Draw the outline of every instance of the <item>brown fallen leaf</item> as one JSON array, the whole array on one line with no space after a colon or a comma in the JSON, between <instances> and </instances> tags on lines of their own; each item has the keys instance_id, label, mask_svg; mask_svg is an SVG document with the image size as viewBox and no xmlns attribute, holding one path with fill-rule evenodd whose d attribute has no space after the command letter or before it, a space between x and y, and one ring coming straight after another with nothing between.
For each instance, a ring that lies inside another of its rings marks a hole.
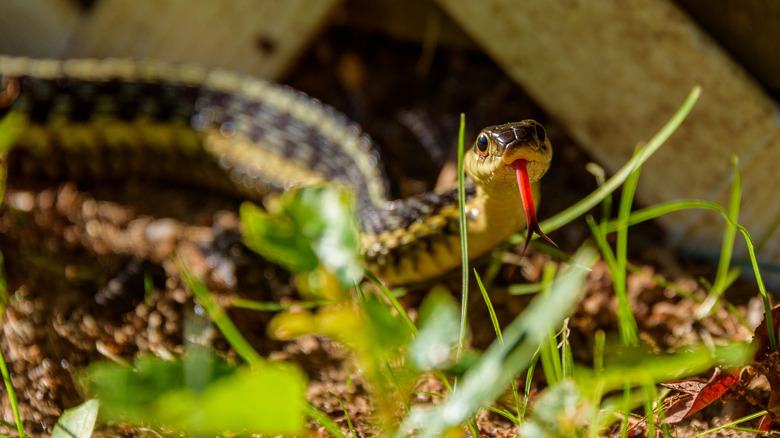
<instances>
[{"instance_id":1,"label":"brown fallen leaf","mask_svg":"<svg viewBox=\"0 0 780 438\"><path fill-rule=\"evenodd\" d=\"M738 370L725 371L716 367L712 377L706 382L701 379L685 379L676 381L661 383L662 386L687 394L678 398L666 409L664 422L668 424L676 423L702 409L717 400L721 399L739 380L739 374Z\"/></svg>"}]
</instances>

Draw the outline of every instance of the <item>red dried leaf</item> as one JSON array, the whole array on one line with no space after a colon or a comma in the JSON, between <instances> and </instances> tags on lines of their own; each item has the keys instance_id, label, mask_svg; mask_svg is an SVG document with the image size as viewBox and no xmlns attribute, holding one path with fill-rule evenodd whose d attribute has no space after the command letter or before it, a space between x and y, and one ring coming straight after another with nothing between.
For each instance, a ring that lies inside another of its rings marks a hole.
<instances>
[{"instance_id":1,"label":"red dried leaf","mask_svg":"<svg viewBox=\"0 0 780 438\"><path fill-rule=\"evenodd\" d=\"M700 379L689 379L671 382L662 383L663 386L682 392L686 393L686 396L681 397L670 405L665 412L666 418L665 423L676 423L709 405L720 398L733 386L740 380L738 374L737 370L724 372L721 368L716 368L711 378L704 385Z\"/></svg>"}]
</instances>

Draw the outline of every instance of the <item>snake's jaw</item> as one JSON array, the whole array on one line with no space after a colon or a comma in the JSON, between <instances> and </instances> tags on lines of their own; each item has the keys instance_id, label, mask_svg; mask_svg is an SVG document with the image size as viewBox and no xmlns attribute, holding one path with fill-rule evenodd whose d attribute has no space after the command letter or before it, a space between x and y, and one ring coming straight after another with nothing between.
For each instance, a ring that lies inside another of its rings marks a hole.
<instances>
[{"instance_id":1,"label":"snake's jaw","mask_svg":"<svg viewBox=\"0 0 780 438\"><path fill-rule=\"evenodd\" d=\"M524 162L528 174L529 182L534 183L540 180L547 171L550 165L550 158L539 150L526 146L527 147L509 149L503 154L501 158L505 166L515 168L518 161Z\"/></svg>"}]
</instances>

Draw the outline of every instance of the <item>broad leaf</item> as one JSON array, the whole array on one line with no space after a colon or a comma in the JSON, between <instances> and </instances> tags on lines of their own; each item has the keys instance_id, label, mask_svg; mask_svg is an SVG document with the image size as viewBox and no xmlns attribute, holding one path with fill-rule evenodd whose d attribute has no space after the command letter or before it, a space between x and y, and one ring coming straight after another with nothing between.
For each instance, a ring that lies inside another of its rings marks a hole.
<instances>
[{"instance_id":1,"label":"broad leaf","mask_svg":"<svg viewBox=\"0 0 780 438\"><path fill-rule=\"evenodd\" d=\"M192 369L195 359L184 362L165 361L157 358L145 358L138 361L135 370L113 363L99 363L88 368L86 375L88 391L102 401L101 418L111 421L162 426L191 434L213 435L226 433L295 434L302 432L304 426L305 394L305 379L300 372L290 367L266 364L252 368L233 368L213 357L202 361L202 366L209 367L213 380L196 388L187 386L186 369Z\"/></svg>"},{"instance_id":2,"label":"broad leaf","mask_svg":"<svg viewBox=\"0 0 780 438\"><path fill-rule=\"evenodd\" d=\"M342 286L350 287L364 275L358 248L357 230L349 194L334 187L324 186L303 188L284 193L270 207L269 213L250 203L244 203L240 210L245 242L254 251L296 273L309 273L314 271L320 264L337 277Z\"/></svg>"},{"instance_id":3,"label":"broad leaf","mask_svg":"<svg viewBox=\"0 0 780 438\"><path fill-rule=\"evenodd\" d=\"M737 370L728 371L724 371L720 368L716 368L711 378L706 383L699 379L692 379L661 383L662 386L679 391L687 393L687 395L676 400L665 412L665 423L676 423L686 418L724 396L739 380L739 374Z\"/></svg>"},{"instance_id":4,"label":"broad leaf","mask_svg":"<svg viewBox=\"0 0 780 438\"><path fill-rule=\"evenodd\" d=\"M443 288L436 288L427 296L420 307L419 330L409 349L408 354L411 361L418 369L441 369L449 367L452 363L452 353L457 349L459 324L459 307L449 292Z\"/></svg>"},{"instance_id":5,"label":"broad leaf","mask_svg":"<svg viewBox=\"0 0 780 438\"><path fill-rule=\"evenodd\" d=\"M90 399L80 405L63 412L53 430L52 438L90 438L97 418L100 405L99 401L95 399Z\"/></svg>"}]
</instances>

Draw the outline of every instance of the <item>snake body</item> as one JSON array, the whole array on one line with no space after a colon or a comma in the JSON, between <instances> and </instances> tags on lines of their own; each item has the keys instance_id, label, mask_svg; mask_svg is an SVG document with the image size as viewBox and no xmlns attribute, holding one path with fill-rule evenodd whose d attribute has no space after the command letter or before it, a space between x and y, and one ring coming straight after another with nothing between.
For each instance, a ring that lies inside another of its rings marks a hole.
<instances>
[{"instance_id":1,"label":"snake body","mask_svg":"<svg viewBox=\"0 0 780 438\"><path fill-rule=\"evenodd\" d=\"M151 61L111 60L41 60L0 56L0 115L12 111L23 115L27 124L13 151L12 167L27 173L121 180L130 176L147 175L164 178L171 175L210 187L229 188L255 200L271 191L329 181L354 191L366 266L389 285L417 283L446 273L461 264L457 192L429 193L390 202L377 147L371 139L341 113L295 89L224 71ZM465 169L475 184L467 186L467 214L470 258L483 254L526 225L512 162L526 161L531 182L537 182L548 169L553 151L541 125L531 120L484 128L465 158Z\"/></svg>"}]
</instances>

